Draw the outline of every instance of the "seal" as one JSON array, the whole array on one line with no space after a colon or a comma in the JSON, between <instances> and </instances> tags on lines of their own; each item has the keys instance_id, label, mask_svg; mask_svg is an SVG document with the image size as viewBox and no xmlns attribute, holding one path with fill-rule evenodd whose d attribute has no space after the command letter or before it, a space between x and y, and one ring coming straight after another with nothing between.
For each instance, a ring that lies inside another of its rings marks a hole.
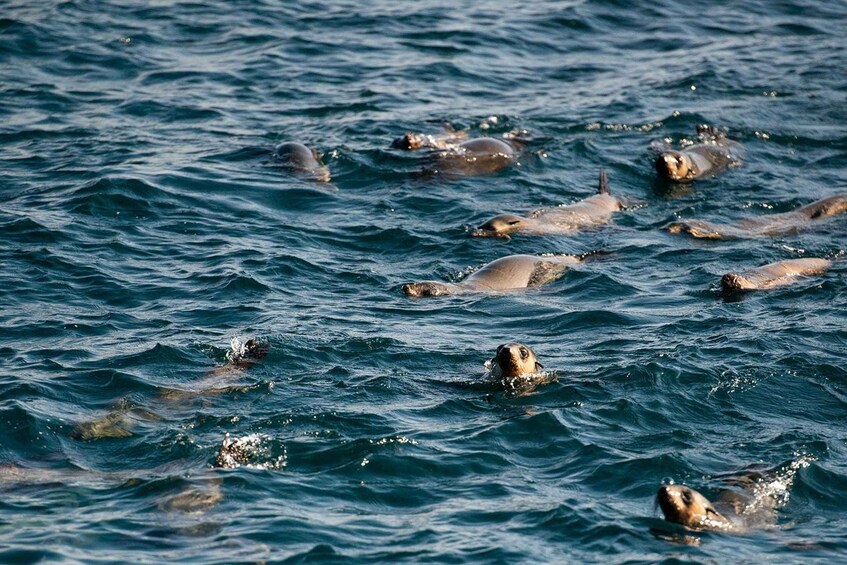
<instances>
[{"instance_id":1,"label":"seal","mask_svg":"<svg viewBox=\"0 0 847 565\"><path fill-rule=\"evenodd\" d=\"M267 355L270 346L251 338L242 343L238 338L233 338L230 350L227 355L228 362L209 371L203 380L196 384L194 390L185 390L168 388L161 390L159 394L160 398L170 401L179 401L200 396L206 396L224 394L235 392L244 392L256 386L254 385L232 385L231 380L259 362Z\"/></svg>"},{"instance_id":2,"label":"seal","mask_svg":"<svg viewBox=\"0 0 847 565\"><path fill-rule=\"evenodd\" d=\"M514 139L501 139L489 137L482 137L468 140L455 147L435 154L431 164L426 170L430 173L451 176L467 176L491 174L516 163L520 154L521 141Z\"/></svg>"},{"instance_id":3,"label":"seal","mask_svg":"<svg viewBox=\"0 0 847 565\"><path fill-rule=\"evenodd\" d=\"M141 407L134 406L128 398L123 398L112 407L108 414L94 420L81 423L75 426L70 435L73 439L86 440L96 440L110 438L125 438L133 435L130 430L138 421L155 422L162 421L162 417L151 411Z\"/></svg>"},{"instance_id":4,"label":"seal","mask_svg":"<svg viewBox=\"0 0 847 565\"><path fill-rule=\"evenodd\" d=\"M511 235L518 232L537 235L550 234L568 234L583 228L609 223L613 213L623 209L621 202L611 195L605 170L600 169L598 193L590 197L569 205L531 210L526 216L508 215L497 215L469 233L470 237L498 237L510 239Z\"/></svg>"},{"instance_id":5,"label":"seal","mask_svg":"<svg viewBox=\"0 0 847 565\"><path fill-rule=\"evenodd\" d=\"M791 211L783 213L771 214L758 218L750 218L742 220L737 225L729 225L717 224L699 220L691 220L672 223L666 228L670 233L679 234L686 234L699 239L727 239L769 237L793 234L816 223L847 212L847 194L840 194L819 200Z\"/></svg>"},{"instance_id":6,"label":"seal","mask_svg":"<svg viewBox=\"0 0 847 565\"><path fill-rule=\"evenodd\" d=\"M329 169L320 162L320 154L316 151L296 142L286 142L277 146L274 152L273 157L274 162L291 172L309 180L320 182L327 182L331 181Z\"/></svg>"},{"instance_id":7,"label":"seal","mask_svg":"<svg viewBox=\"0 0 847 565\"><path fill-rule=\"evenodd\" d=\"M490 373L493 378L498 379L513 379L538 373L544 367L538 361L536 355L532 349L525 345L520 343L509 343L498 346L495 354L490 363Z\"/></svg>"},{"instance_id":8,"label":"seal","mask_svg":"<svg viewBox=\"0 0 847 565\"><path fill-rule=\"evenodd\" d=\"M707 498L695 490L681 485L665 485L659 488L656 498L657 502L663 513L666 520L683 525L687 528L695 530L712 530L729 531L738 529L738 526L717 510Z\"/></svg>"},{"instance_id":9,"label":"seal","mask_svg":"<svg viewBox=\"0 0 847 565\"><path fill-rule=\"evenodd\" d=\"M660 177L669 180L679 182L687 182L713 176L721 172L726 168L741 165L741 146L736 142L728 139L725 134L712 127L703 125L697 127L697 132L702 142L677 151L665 147L655 161L655 167Z\"/></svg>"},{"instance_id":10,"label":"seal","mask_svg":"<svg viewBox=\"0 0 847 565\"><path fill-rule=\"evenodd\" d=\"M728 273L722 276L721 283L722 289L725 293L729 293L768 289L793 284L802 276L820 275L826 272L831 264L830 260L818 258L805 258L801 259L785 260L765 265L742 273Z\"/></svg>"},{"instance_id":11,"label":"seal","mask_svg":"<svg viewBox=\"0 0 847 565\"><path fill-rule=\"evenodd\" d=\"M402 288L405 294L411 297L424 297L457 294L469 292L491 292L517 290L546 284L560 278L566 269L580 263L582 258L570 255L535 256L530 255L511 255L492 261L458 283L447 283L432 281L419 282L406 284Z\"/></svg>"},{"instance_id":12,"label":"seal","mask_svg":"<svg viewBox=\"0 0 847 565\"><path fill-rule=\"evenodd\" d=\"M806 467L813 458L806 455L800 455L793 460L776 467L766 468L756 465L740 473L733 473L720 476L721 486L712 500L693 489L683 485L666 485L659 488L655 499L666 520L679 524L690 530L709 530L727 532L740 532L755 528L769 528L777 523L778 509L787 502L787 495L799 469Z\"/></svg>"}]
</instances>

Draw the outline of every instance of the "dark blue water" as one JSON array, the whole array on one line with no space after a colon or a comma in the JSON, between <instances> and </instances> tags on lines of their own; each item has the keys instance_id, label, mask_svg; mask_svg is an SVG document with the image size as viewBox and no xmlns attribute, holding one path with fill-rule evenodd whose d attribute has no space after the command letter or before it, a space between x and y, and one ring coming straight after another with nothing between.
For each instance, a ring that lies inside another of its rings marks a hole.
<instances>
[{"instance_id":1,"label":"dark blue water","mask_svg":"<svg viewBox=\"0 0 847 565\"><path fill-rule=\"evenodd\" d=\"M787 258L839 256L847 245L845 217L787 237L701 243L660 229L679 217L724 222L782 211L847 190L847 5L820 0L704 4L699 2L277 2L217 1L164 3L71 1L8 3L0 14L0 487L0 561L145 562L430 562L833 561L847 552L847 318L847 262L796 285L730 302L714 292L721 274ZM686 483L712 496L725 476L755 466L767 468L778 507L773 524L736 534L699 533L693 546L670 541L652 531L665 526L652 501L662 482ZM518 165L492 175L448 180L420 177L421 159L388 148L393 138L409 130L437 133L445 120L473 135L498 135L520 127L536 137ZM411 301L399 289L413 279L453 279L507 253L578 253L610 252L541 290ZM516 237L510 242L467 238L467 230L495 214L575 201L594 193L599 167L607 168L612 191L632 205L607 226L566 237ZM746 148L745 164L715 179L669 190L655 181L650 142L690 139L699 122L725 127ZM522 396L485 388L483 363L506 340L528 343L559 380ZM336 190L292 177L272 165L273 146L298 139L322 151ZM226 363L230 343L251 337L270 344L270 354L253 368L210 377L209 371ZM212 468L225 433L252 445L252 463L233 469ZM125 437L85 438L78 426L116 413Z\"/></svg>"}]
</instances>

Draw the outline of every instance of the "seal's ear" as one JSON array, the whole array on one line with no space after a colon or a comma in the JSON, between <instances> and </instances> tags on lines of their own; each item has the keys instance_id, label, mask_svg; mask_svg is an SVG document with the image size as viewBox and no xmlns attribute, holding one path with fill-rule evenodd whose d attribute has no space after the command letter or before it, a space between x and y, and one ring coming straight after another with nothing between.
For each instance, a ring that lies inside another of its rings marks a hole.
<instances>
[{"instance_id":1,"label":"seal's ear","mask_svg":"<svg viewBox=\"0 0 847 565\"><path fill-rule=\"evenodd\" d=\"M539 371L543 369L544 367L540 362L536 361L536 371Z\"/></svg>"}]
</instances>

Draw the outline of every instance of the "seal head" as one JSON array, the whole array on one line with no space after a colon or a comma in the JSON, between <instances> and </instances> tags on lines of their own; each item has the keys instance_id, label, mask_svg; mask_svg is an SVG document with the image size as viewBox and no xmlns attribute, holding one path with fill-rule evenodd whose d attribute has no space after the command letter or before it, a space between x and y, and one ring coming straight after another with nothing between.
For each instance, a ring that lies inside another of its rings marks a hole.
<instances>
[{"instance_id":1,"label":"seal head","mask_svg":"<svg viewBox=\"0 0 847 565\"><path fill-rule=\"evenodd\" d=\"M656 500L662 511L666 520L677 523L692 529L728 529L732 527L732 523L724 516L717 511L709 500L697 491L681 485L663 485L658 491Z\"/></svg>"},{"instance_id":2,"label":"seal head","mask_svg":"<svg viewBox=\"0 0 847 565\"><path fill-rule=\"evenodd\" d=\"M689 156L677 151L666 151L657 158L655 164L658 174L663 177L676 181L687 180L694 177L696 173L694 169L693 164Z\"/></svg>"},{"instance_id":3,"label":"seal head","mask_svg":"<svg viewBox=\"0 0 847 565\"><path fill-rule=\"evenodd\" d=\"M418 133L408 132L400 138L395 139L392 143L391 147L397 149L412 151L417 150L427 145L427 140L425 136Z\"/></svg>"},{"instance_id":4,"label":"seal head","mask_svg":"<svg viewBox=\"0 0 847 565\"><path fill-rule=\"evenodd\" d=\"M276 147L273 156L274 161L279 165L291 172L299 174L311 180L319 182L329 182L331 179L329 170L321 161L321 156L317 151L299 143L293 142L285 142Z\"/></svg>"},{"instance_id":5,"label":"seal head","mask_svg":"<svg viewBox=\"0 0 847 565\"><path fill-rule=\"evenodd\" d=\"M528 219L515 215L502 215L496 216L469 233L471 237L498 237L510 239L510 234L525 228L529 223Z\"/></svg>"},{"instance_id":6,"label":"seal head","mask_svg":"<svg viewBox=\"0 0 847 565\"><path fill-rule=\"evenodd\" d=\"M428 281L426 282L410 283L403 285L402 289L405 294L410 297L439 296L449 294L452 292L448 285L441 283Z\"/></svg>"},{"instance_id":7,"label":"seal head","mask_svg":"<svg viewBox=\"0 0 847 565\"><path fill-rule=\"evenodd\" d=\"M509 343L498 346L494 357L491 361L491 373L495 378L506 379L512 379L537 373L543 369L543 365L537 361L536 355L528 346L518 343Z\"/></svg>"},{"instance_id":8,"label":"seal head","mask_svg":"<svg viewBox=\"0 0 847 565\"><path fill-rule=\"evenodd\" d=\"M726 273L721 280L721 287L724 293L733 293L747 291L757 289L756 285L740 274L732 273Z\"/></svg>"}]
</instances>

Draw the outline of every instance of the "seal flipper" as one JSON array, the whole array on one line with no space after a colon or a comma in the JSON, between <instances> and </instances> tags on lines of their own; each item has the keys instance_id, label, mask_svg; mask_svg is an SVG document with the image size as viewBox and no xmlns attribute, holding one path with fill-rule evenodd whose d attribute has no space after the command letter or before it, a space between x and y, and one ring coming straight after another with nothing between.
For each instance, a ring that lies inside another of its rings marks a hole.
<instances>
[{"instance_id":1,"label":"seal flipper","mask_svg":"<svg viewBox=\"0 0 847 565\"><path fill-rule=\"evenodd\" d=\"M599 173L598 194L611 194L609 188L607 176L604 168L601 168Z\"/></svg>"}]
</instances>

